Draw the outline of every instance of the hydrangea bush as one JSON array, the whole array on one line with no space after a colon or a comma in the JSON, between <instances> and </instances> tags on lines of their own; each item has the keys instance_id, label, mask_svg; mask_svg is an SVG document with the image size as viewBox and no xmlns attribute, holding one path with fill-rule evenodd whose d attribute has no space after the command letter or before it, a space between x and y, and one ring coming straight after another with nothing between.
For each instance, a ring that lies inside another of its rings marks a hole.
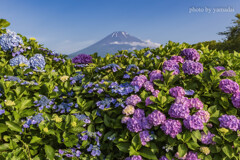
<instances>
[{"instance_id":1,"label":"hydrangea bush","mask_svg":"<svg viewBox=\"0 0 240 160\"><path fill-rule=\"evenodd\" d=\"M134 52L120 51L114 55L109 55L100 58L97 54L89 55L81 55L72 60L67 58L39 45L35 39L28 39L21 35L6 30L7 25L0 25L0 85L0 159L7 159L60 160L64 159L99 160L171 160L175 159L188 160L229 160L233 159L240 160L240 114L239 67L240 54L236 52L232 53L210 50L204 46L200 50L196 50L186 43L181 44L170 42L164 46L154 49L148 48ZM9 33L13 36L5 36ZM17 36L17 41L13 38Z\"/></svg>"}]
</instances>

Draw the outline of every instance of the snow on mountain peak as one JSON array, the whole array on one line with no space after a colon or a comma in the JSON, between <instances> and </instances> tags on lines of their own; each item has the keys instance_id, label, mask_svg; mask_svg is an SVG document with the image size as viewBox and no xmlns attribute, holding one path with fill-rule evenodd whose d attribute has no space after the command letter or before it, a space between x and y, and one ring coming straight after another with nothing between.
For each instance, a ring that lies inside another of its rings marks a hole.
<instances>
[{"instance_id":1,"label":"snow on mountain peak","mask_svg":"<svg viewBox=\"0 0 240 160\"><path fill-rule=\"evenodd\" d=\"M127 37L129 34L126 32L120 31L116 32L113 32L111 36L114 37L124 36L126 39Z\"/></svg>"}]
</instances>

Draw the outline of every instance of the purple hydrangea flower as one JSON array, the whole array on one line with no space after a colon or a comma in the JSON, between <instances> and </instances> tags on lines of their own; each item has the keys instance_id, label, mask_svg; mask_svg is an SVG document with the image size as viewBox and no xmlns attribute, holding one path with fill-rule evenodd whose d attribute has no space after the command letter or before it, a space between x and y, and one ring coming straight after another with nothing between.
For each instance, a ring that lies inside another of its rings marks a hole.
<instances>
[{"instance_id":1,"label":"purple hydrangea flower","mask_svg":"<svg viewBox=\"0 0 240 160\"><path fill-rule=\"evenodd\" d=\"M232 129L230 130L237 131L239 128L239 120L236 116L232 115L225 115L227 114L223 115L218 119L220 123L220 127L225 128Z\"/></svg>"},{"instance_id":2,"label":"purple hydrangea flower","mask_svg":"<svg viewBox=\"0 0 240 160\"><path fill-rule=\"evenodd\" d=\"M131 84L131 85L136 86L137 86L140 90L143 85L147 80L146 76L142 75L138 76L135 76L132 81Z\"/></svg>"},{"instance_id":3,"label":"purple hydrangea flower","mask_svg":"<svg viewBox=\"0 0 240 160\"><path fill-rule=\"evenodd\" d=\"M158 90L154 90L152 93L154 97L158 97L158 95L160 91Z\"/></svg>"},{"instance_id":4,"label":"purple hydrangea flower","mask_svg":"<svg viewBox=\"0 0 240 160\"><path fill-rule=\"evenodd\" d=\"M4 109L0 109L0 115L4 114L5 112L5 110Z\"/></svg>"},{"instance_id":5,"label":"purple hydrangea flower","mask_svg":"<svg viewBox=\"0 0 240 160\"><path fill-rule=\"evenodd\" d=\"M171 60L175 60L178 64L179 62L182 63L184 62L184 59L180 56L173 56L169 59Z\"/></svg>"},{"instance_id":6,"label":"purple hydrangea flower","mask_svg":"<svg viewBox=\"0 0 240 160\"><path fill-rule=\"evenodd\" d=\"M84 54L79 54L79 55L75 57L72 59L72 63L76 63L74 64L78 63L83 64L94 63L92 61L92 57L90 55Z\"/></svg>"},{"instance_id":7,"label":"purple hydrangea flower","mask_svg":"<svg viewBox=\"0 0 240 160\"><path fill-rule=\"evenodd\" d=\"M203 103L197 98L192 98L190 99L189 100L189 105L190 103L189 108L195 108L199 110L203 109Z\"/></svg>"},{"instance_id":8,"label":"purple hydrangea flower","mask_svg":"<svg viewBox=\"0 0 240 160\"><path fill-rule=\"evenodd\" d=\"M187 153L182 157L179 156L179 152L176 152L174 156L179 160L185 160L187 155Z\"/></svg>"},{"instance_id":9,"label":"purple hydrangea flower","mask_svg":"<svg viewBox=\"0 0 240 160\"><path fill-rule=\"evenodd\" d=\"M60 155L64 154L64 150L60 149L59 150L59 154L62 154Z\"/></svg>"},{"instance_id":10,"label":"purple hydrangea flower","mask_svg":"<svg viewBox=\"0 0 240 160\"><path fill-rule=\"evenodd\" d=\"M134 118L130 118L127 122L127 127L130 132L137 132L135 133L142 131L142 124L140 119Z\"/></svg>"},{"instance_id":11,"label":"purple hydrangea flower","mask_svg":"<svg viewBox=\"0 0 240 160\"><path fill-rule=\"evenodd\" d=\"M174 87L169 90L169 92L171 96L176 98L177 97L181 97L185 95L185 91L182 87L178 86Z\"/></svg>"},{"instance_id":12,"label":"purple hydrangea flower","mask_svg":"<svg viewBox=\"0 0 240 160\"><path fill-rule=\"evenodd\" d=\"M175 138L177 134L180 134L178 133L182 132L182 126L179 120L167 119L169 120L167 120L162 124L161 128L167 136L168 135L169 135L173 138Z\"/></svg>"},{"instance_id":13,"label":"purple hydrangea flower","mask_svg":"<svg viewBox=\"0 0 240 160\"><path fill-rule=\"evenodd\" d=\"M132 95L126 99L126 105L129 105L136 106L136 104L141 102L141 98L137 95Z\"/></svg>"},{"instance_id":14,"label":"purple hydrangea flower","mask_svg":"<svg viewBox=\"0 0 240 160\"><path fill-rule=\"evenodd\" d=\"M138 156L135 155L131 157L131 160L142 160L142 158L139 154Z\"/></svg>"},{"instance_id":15,"label":"purple hydrangea flower","mask_svg":"<svg viewBox=\"0 0 240 160\"><path fill-rule=\"evenodd\" d=\"M201 132L201 141L202 143L207 145L212 144L213 144L217 143L212 140L215 135L216 134L212 134L209 130L207 134L206 134L203 132Z\"/></svg>"},{"instance_id":16,"label":"purple hydrangea flower","mask_svg":"<svg viewBox=\"0 0 240 160\"><path fill-rule=\"evenodd\" d=\"M130 120L131 118L127 116L124 116L123 118L122 116L121 123L125 123L124 124L128 122L129 118Z\"/></svg>"},{"instance_id":17,"label":"purple hydrangea flower","mask_svg":"<svg viewBox=\"0 0 240 160\"><path fill-rule=\"evenodd\" d=\"M188 48L183 50L182 49L180 56L184 56L185 58L185 60L189 60L198 62L200 59L200 55L197 51L197 50L192 48Z\"/></svg>"},{"instance_id":18,"label":"purple hydrangea flower","mask_svg":"<svg viewBox=\"0 0 240 160\"><path fill-rule=\"evenodd\" d=\"M166 116L161 112L157 110L155 110L147 116L148 120L148 122L154 126L157 126L161 124L166 120Z\"/></svg>"},{"instance_id":19,"label":"purple hydrangea flower","mask_svg":"<svg viewBox=\"0 0 240 160\"><path fill-rule=\"evenodd\" d=\"M224 72L220 75L223 76L228 77L232 77L236 76L236 74L233 70L229 70Z\"/></svg>"},{"instance_id":20,"label":"purple hydrangea flower","mask_svg":"<svg viewBox=\"0 0 240 160\"><path fill-rule=\"evenodd\" d=\"M151 101L150 98L151 97L147 97L145 101L145 106L147 106L151 104L153 104L155 103Z\"/></svg>"},{"instance_id":21,"label":"purple hydrangea flower","mask_svg":"<svg viewBox=\"0 0 240 160\"><path fill-rule=\"evenodd\" d=\"M159 79L162 81L163 81L163 75L162 75L160 70L156 70L152 71L149 75L150 79L150 82L154 82L152 81Z\"/></svg>"},{"instance_id":22,"label":"purple hydrangea flower","mask_svg":"<svg viewBox=\"0 0 240 160\"><path fill-rule=\"evenodd\" d=\"M182 68L185 74L192 75L197 75L203 72L203 65L201 63L188 60L187 60L183 63Z\"/></svg>"},{"instance_id":23,"label":"purple hydrangea flower","mask_svg":"<svg viewBox=\"0 0 240 160\"><path fill-rule=\"evenodd\" d=\"M218 71L225 70L225 67L221 66L216 66L218 67L213 67Z\"/></svg>"},{"instance_id":24,"label":"purple hydrangea flower","mask_svg":"<svg viewBox=\"0 0 240 160\"><path fill-rule=\"evenodd\" d=\"M189 99L185 99L187 97L184 97L184 99L181 98L178 98L177 101L174 101L176 102L172 104L168 112L168 115L169 113L170 117L175 118L181 118L183 119L188 117L190 113L189 107L189 103L186 101Z\"/></svg>"},{"instance_id":25,"label":"purple hydrangea flower","mask_svg":"<svg viewBox=\"0 0 240 160\"><path fill-rule=\"evenodd\" d=\"M198 157L197 152L195 152L189 151L186 157L186 160L200 160L202 159L198 159Z\"/></svg>"},{"instance_id":26,"label":"purple hydrangea flower","mask_svg":"<svg viewBox=\"0 0 240 160\"><path fill-rule=\"evenodd\" d=\"M230 94L232 94L238 91L239 91L239 87L238 83L237 83L232 80L228 79L225 79L221 80L219 84L219 88L224 92Z\"/></svg>"},{"instance_id":27,"label":"purple hydrangea flower","mask_svg":"<svg viewBox=\"0 0 240 160\"><path fill-rule=\"evenodd\" d=\"M135 110L133 116L133 118L140 119L144 118L145 117L145 113L143 109L139 109L139 108Z\"/></svg>"},{"instance_id":28,"label":"purple hydrangea flower","mask_svg":"<svg viewBox=\"0 0 240 160\"><path fill-rule=\"evenodd\" d=\"M237 108L240 108L240 92L238 91L236 92L235 92L231 98L233 106Z\"/></svg>"},{"instance_id":29,"label":"purple hydrangea flower","mask_svg":"<svg viewBox=\"0 0 240 160\"><path fill-rule=\"evenodd\" d=\"M153 125L149 123L148 118L144 117L142 119L142 128L145 129L150 129L154 126Z\"/></svg>"},{"instance_id":30,"label":"purple hydrangea flower","mask_svg":"<svg viewBox=\"0 0 240 160\"><path fill-rule=\"evenodd\" d=\"M207 123L210 118L210 115L208 111L202 110L200 110L193 115L195 115L199 117L201 119L203 123Z\"/></svg>"},{"instance_id":31,"label":"purple hydrangea flower","mask_svg":"<svg viewBox=\"0 0 240 160\"><path fill-rule=\"evenodd\" d=\"M146 90L149 91L153 92L154 90L154 86L152 82L148 81L146 81L143 85Z\"/></svg>"},{"instance_id":32,"label":"purple hydrangea flower","mask_svg":"<svg viewBox=\"0 0 240 160\"><path fill-rule=\"evenodd\" d=\"M80 149L79 151L78 149L76 152L76 157L80 157L81 153Z\"/></svg>"},{"instance_id":33,"label":"purple hydrangea flower","mask_svg":"<svg viewBox=\"0 0 240 160\"><path fill-rule=\"evenodd\" d=\"M185 127L191 131L194 130L203 130L204 126L202 120L202 119L195 115L191 116L189 116L185 119L183 121Z\"/></svg>"},{"instance_id":34,"label":"purple hydrangea flower","mask_svg":"<svg viewBox=\"0 0 240 160\"><path fill-rule=\"evenodd\" d=\"M141 143L144 147L147 143L148 142L152 139L150 139L149 131L145 131L147 130L140 132L139 134L141 142Z\"/></svg>"},{"instance_id":35,"label":"purple hydrangea flower","mask_svg":"<svg viewBox=\"0 0 240 160\"><path fill-rule=\"evenodd\" d=\"M171 74L176 75L180 73L179 68L179 67L178 63L174 60L168 60L164 62L163 67L163 72L165 72L165 70L171 71L175 71Z\"/></svg>"}]
</instances>

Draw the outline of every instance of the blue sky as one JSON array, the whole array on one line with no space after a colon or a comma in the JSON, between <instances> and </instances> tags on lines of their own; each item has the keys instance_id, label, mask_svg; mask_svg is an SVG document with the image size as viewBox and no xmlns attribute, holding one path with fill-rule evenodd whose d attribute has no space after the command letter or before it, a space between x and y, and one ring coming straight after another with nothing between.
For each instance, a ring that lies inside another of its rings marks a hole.
<instances>
[{"instance_id":1,"label":"blue sky","mask_svg":"<svg viewBox=\"0 0 240 160\"><path fill-rule=\"evenodd\" d=\"M103 38L114 31L124 31L143 40L150 40L157 43L164 44L170 40L176 42L184 42L193 43L210 40L220 40L224 37L217 35L217 33L226 29L226 27L232 25L232 20L238 10L240 14L240 0L0 0L0 18L4 18L11 22L10 29L28 37L34 37L42 44L52 50L65 54L74 52L84 48ZM211 13L206 13L205 7L211 9ZM220 10L218 9L231 7L231 10Z\"/></svg>"}]
</instances>

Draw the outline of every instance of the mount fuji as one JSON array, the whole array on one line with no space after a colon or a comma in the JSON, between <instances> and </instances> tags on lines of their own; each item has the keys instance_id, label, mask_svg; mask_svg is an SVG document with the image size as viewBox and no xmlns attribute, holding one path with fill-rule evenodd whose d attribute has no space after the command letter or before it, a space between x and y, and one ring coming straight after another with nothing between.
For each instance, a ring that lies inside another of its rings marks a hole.
<instances>
[{"instance_id":1,"label":"mount fuji","mask_svg":"<svg viewBox=\"0 0 240 160\"><path fill-rule=\"evenodd\" d=\"M141 49L148 47L151 48L156 48L160 46L160 44L151 42L150 40L144 41L140 40L140 39L130 35L126 32L121 31L115 32L114 32L101 40L93 44L88 47L73 53L68 55L70 59L78 55L83 53L86 54L92 54L96 52L98 53L98 55L103 57L104 56L108 53L113 54L118 52L118 50L125 50L132 51L136 49L138 50Z\"/></svg>"}]
</instances>

